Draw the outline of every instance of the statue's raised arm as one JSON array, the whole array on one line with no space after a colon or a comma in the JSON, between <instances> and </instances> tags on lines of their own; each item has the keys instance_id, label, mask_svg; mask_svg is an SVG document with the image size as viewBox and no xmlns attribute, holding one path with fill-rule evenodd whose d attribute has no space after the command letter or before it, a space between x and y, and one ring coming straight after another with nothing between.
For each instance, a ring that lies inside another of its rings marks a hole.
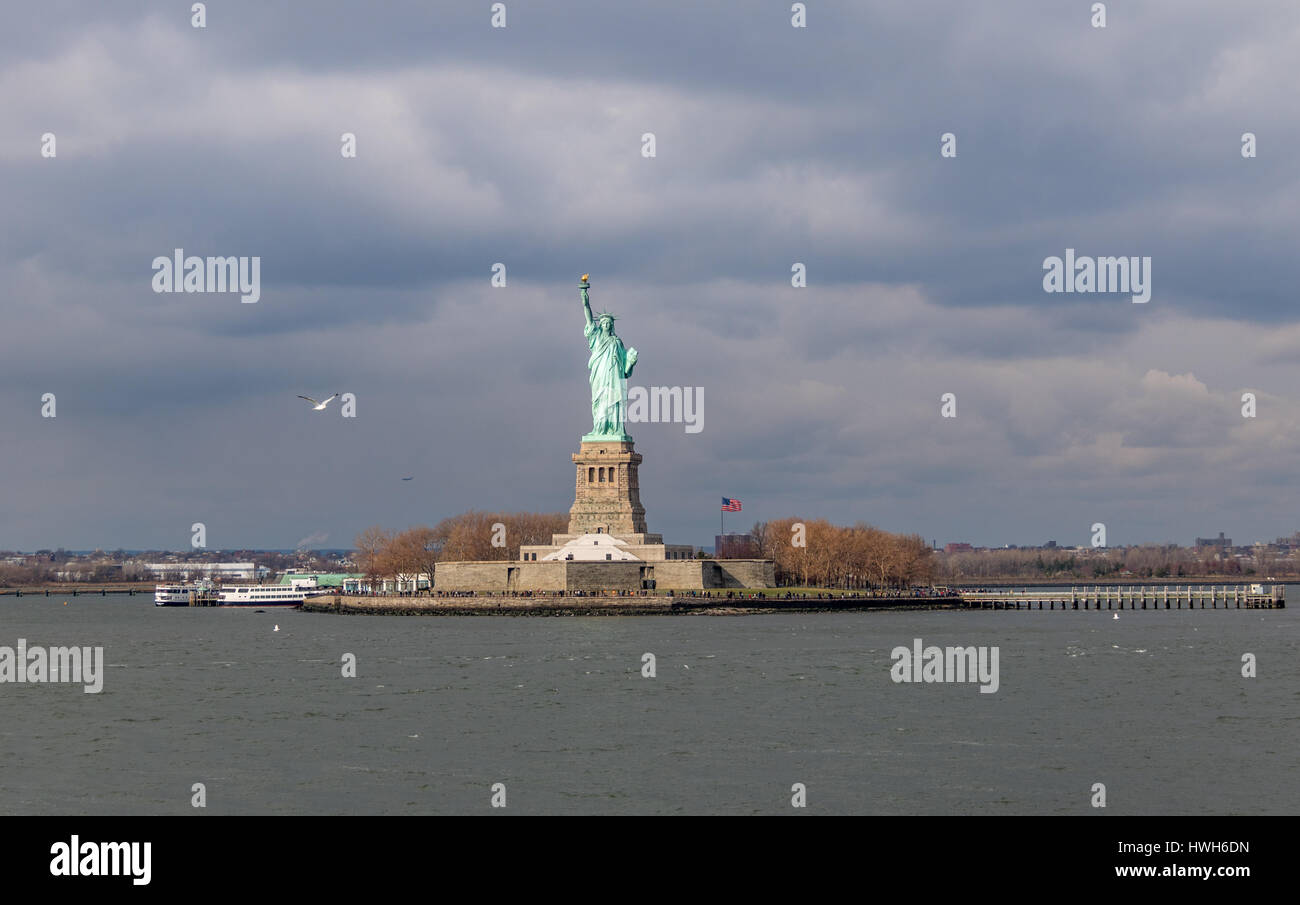
<instances>
[{"instance_id":1,"label":"statue's raised arm","mask_svg":"<svg viewBox=\"0 0 1300 905\"><path fill-rule=\"evenodd\" d=\"M590 306L588 289L590 285L588 279L590 274L583 274L580 283L580 292L583 304L585 319L585 323L588 328L593 324L593 318Z\"/></svg>"}]
</instances>

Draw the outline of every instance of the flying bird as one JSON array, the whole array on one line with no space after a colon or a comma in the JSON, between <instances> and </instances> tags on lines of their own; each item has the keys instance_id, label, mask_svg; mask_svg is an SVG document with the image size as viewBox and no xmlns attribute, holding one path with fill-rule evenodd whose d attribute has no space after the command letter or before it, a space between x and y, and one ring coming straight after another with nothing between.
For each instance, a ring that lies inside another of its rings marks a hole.
<instances>
[{"instance_id":1,"label":"flying bird","mask_svg":"<svg viewBox=\"0 0 1300 905\"><path fill-rule=\"evenodd\" d=\"M322 402L320 402L310 397L300 395L296 398L304 399L313 405L315 411L323 411L329 403L341 394L336 393L331 396Z\"/></svg>"},{"instance_id":2,"label":"flying bird","mask_svg":"<svg viewBox=\"0 0 1300 905\"><path fill-rule=\"evenodd\" d=\"M400 479L403 481L409 481L413 480L413 476L409 477L404 477Z\"/></svg>"}]
</instances>

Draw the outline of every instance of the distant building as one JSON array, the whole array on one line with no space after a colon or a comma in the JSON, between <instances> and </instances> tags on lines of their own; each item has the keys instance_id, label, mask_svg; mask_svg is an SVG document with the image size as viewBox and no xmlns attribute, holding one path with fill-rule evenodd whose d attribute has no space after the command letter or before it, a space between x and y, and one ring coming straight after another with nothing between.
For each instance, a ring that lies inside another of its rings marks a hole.
<instances>
[{"instance_id":1,"label":"distant building","mask_svg":"<svg viewBox=\"0 0 1300 905\"><path fill-rule=\"evenodd\" d=\"M177 562L167 563L144 563L144 567L149 570L157 580L188 580L200 578L234 580L260 580L270 575L270 570L250 562L217 563L197 562L187 563Z\"/></svg>"},{"instance_id":2,"label":"distant building","mask_svg":"<svg viewBox=\"0 0 1300 905\"><path fill-rule=\"evenodd\" d=\"M974 549L970 543L960 542L955 543L949 543L945 545L944 552L950 554L960 552L972 552Z\"/></svg>"},{"instance_id":3,"label":"distant building","mask_svg":"<svg viewBox=\"0 0 1300 905\"><path fill-rule=\"evenodd\" d=\"M1057 549L1057 542L1054 540L1048 540L1044 545L1044 549Z\"/></svg>"},{"instance_id":4,"label":"distant building","mask_svg":"<svg viewBox=\"0 0 1300 905\"><path fill-rule=\"evenodd\" d=\"M716 559L761 559L761 550L756 538L749 534L715 535L714 555Z\"/></svg>"},{"instance_id":5,"label":"distant building","mask_svg":"<svg viewBox=\"0 0 1300 905\"><path fill-rule=\"evenodd\" d=\"M1232 540L1224 536L1224 532L1220 532L1217 538L1196 538L1195 545L1197 547L1209 546L1210 547L1217 547L1225 550L1233 546Z\"/></svg>"},{"instance_id":6,"label":"distant building","mask_svg":"<svg viewBox=\"0 0 1300 905\"><path fill-rule=\"evenodd\" d=\"M288 569L280 577L278 584L295 587L301 586L343 589L345 581L349 579L365 579L364 573L329 573L307 572L295 569Z\"/></svg>"},{"instance_id":7,"label":"distant building","mask_svg":"<svg viewBox=\"0 0 1300 905\"><path fill-rule=\"evenodd\" d=\"M346 594L369 594L373 592L408 594L430 590L431 583L428 573L419 573L419 575L406 574L380 580L377 587L363 575L354 575L340 576L342 580L338 586Z\"/></svg>"}]
</instances>

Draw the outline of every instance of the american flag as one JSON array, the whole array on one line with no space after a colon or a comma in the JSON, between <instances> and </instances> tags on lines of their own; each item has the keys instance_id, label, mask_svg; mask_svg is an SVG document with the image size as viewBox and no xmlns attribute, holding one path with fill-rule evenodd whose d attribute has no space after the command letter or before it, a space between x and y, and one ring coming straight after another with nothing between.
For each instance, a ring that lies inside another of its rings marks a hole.
<instances>
[{"instance_id":1,"label":"american flag","mask_svg":"<svg viewBox=\"0 0 1300 905\"><path fill-rule=\"evenodd\" d=\"M740 500L722 497L721 511L742 511L742 505Z\"/></svg>"}]
</instances>

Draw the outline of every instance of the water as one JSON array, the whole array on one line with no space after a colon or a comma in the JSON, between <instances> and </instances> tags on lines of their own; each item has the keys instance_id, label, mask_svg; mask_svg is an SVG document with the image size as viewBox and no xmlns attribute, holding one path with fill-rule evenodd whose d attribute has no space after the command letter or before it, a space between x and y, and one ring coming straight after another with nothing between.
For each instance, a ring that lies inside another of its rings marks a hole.
<instances>
[{"instance_id":1,"label":"water","mask_svg":"<svg viewBox=\"0 0 1300 905\"><path fill-rule=\"evenodd\" d=\"M1088 814L1093 783L1106 784L1108 813L1217 814L1295 813L1300 803L1300 675L1296 610L1125 611L1117 622L1109 612L937 611L730 617L464 618L335 616L282 610L160 609L141 596L0 599L0 645L104 645L107 670L102 694L84 694L80 685L0 685L0 814L191 814L191 785L205 783L209 813L331 814L488 813L492 783L504 783L510 813L791 813L791 785L805 783L810 812L881 814ZM981 695L976 684L893 684L890 650L917 637L936 645L998 645L1001 689ZM1258 657L1258 679L1241 678L1241 655ZM657 679L640 676L644 652L657 655ZM358 678L341 677L343 653L356 654Z\"/></svg>"}]
</instances>

